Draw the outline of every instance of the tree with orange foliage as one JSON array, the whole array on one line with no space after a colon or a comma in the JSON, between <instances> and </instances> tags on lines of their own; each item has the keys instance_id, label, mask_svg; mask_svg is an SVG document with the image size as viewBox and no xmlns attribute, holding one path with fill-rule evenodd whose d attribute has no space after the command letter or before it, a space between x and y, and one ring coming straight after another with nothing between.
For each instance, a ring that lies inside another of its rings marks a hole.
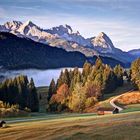
<instances>
[{"instance_id":1,"label":"tree with orange foliage","mask_svg":"<svg viewBox=\"0 0 140 140\"><path fill-rule=\"evenodd\" d=\"M140 90L140 58L136 60L132 63L131 68L131 79L136 88Z\"/></svg>"},{"instance_id":2,"label":"tree with orange foliage","mask_svg":"<svg viewBox=\"0 0 140 140\"><path fill-rule=\"evenodd\" d=\"M50 101L50 104L53 111L61 111L67 108L68 101L69 97L69 90L68 85L64 83L65 84L63 84L58 88L57 93L53 95Z\"/></svg>"}]
</instances>

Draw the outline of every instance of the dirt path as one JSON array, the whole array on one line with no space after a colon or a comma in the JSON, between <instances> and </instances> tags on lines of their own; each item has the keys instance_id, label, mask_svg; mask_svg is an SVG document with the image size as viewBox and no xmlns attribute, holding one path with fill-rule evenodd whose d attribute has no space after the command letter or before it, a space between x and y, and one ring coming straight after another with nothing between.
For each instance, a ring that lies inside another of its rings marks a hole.
<instances>
[{"instance_id":1,"label":"dirt path","mask_svg":"<svg viewBox=\"0 0 140 140\"><path fill-rule=\"evenodd\" d=\"M133 90L132 88L131 90L127 92L117 96L110 100L111 107L112 105L113 107L118 109L119 111L119 112L123 110L123 108L115 104L115 101L119 98L125 94L129 92L132 92Z\"/></svg>"},{"instance_id":2,"label":"dirt path","mask_svg":"<svg viewBox=\"0 0 140 140\"><path fill-rule=\"evenodd\" d=\"M118 98L122 96L123 95L120 95L116 97L111 100L110 101L111 106L113 106L113 107L118 109L119 111L119 112L123 110L124 109L115 104L115 102Z\"/></svg>"}]
</instances>

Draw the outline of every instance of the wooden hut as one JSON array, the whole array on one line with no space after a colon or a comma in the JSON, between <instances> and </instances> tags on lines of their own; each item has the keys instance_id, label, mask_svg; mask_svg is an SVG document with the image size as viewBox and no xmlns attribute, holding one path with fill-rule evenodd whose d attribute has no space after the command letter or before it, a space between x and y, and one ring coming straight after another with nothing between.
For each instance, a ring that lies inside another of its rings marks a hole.
<instances>
[{"instance_id":1,"label":"wooden hut","mask_svg":"<svg viewBox=\"0 0 140 140\"><path fill-rule=\"evenodd\" d=\"M110 108L100 107L99 109L98 107L97 114L100 115L112 114L116 114L120 112L119 111L117 108Z\"/></svg>"},{"instance_id":2,"label":"wooden hut","mask_svg":"<svg viewBox=\"0 0 140 140\"><path fill-rule=\"evenodd\" d=\"M0 127L5 127L6 126L6 122L2 120L0 123Z\"/></svg>"}]
</instances>

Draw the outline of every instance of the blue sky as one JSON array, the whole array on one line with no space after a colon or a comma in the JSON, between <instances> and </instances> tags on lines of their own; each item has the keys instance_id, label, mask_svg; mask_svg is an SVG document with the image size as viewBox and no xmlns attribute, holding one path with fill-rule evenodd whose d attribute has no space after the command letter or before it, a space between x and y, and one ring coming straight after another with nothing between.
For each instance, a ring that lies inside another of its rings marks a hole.
<instances>
[{"instance_id":1,"label":"blue sky","mask_svg":"<svg viewBox=\"0 0 140 140\"><path fill-rule=\"evenodd\" d=\"M125 51L127 51L131 49L135 49L140 48L140 15L139 17L140 11L140 0L0 0L0 24L4 24L7 21L18 20L24 22L28 20L32 21L36 24L43 28L50 28L54 26L57 26L61 24L67 24L71 25L74 30L78 30L84 37L90 37L97 36L101 32L105 32L111 39L116 47L120 48Z\"/></svg>"}]
</instances>

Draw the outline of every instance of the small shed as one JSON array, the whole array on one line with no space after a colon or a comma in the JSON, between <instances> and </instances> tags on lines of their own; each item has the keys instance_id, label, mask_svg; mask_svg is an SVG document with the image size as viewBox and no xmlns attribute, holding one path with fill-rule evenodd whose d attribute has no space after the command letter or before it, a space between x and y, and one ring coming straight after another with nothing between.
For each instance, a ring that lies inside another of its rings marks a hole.
<instances>
[{"instance_id":1,"label":"small shed","mask_svg":"<svg viewBox=\"0 0 140 140\"><path fill-rule=\"evenodd\" d=\"M5 127L6 126L6 122L2 120L0 123L0 127Z\"/></svg>"},{"instance_id":2,"label":"small shed","mask_svg":"<svg viewBox=\"0 0 140 140\"><path fill-rule=\"evenodd\" d=\"M119 113L119 109L117 108L116 107L113 111L113 114L118 114Z\"/></svg>"},{"instance_id":3,"label":"small shed","mask_svg":"<svg viewBox=\"0 0 140 140\"><path fill-rule=\"evenodd\" d=\"M100 115L112 114L116 114L120 112L119 111L117 108L110 108L100 107L99 109L98 107L97 114Z\"/></svg>"}]
</instances>

